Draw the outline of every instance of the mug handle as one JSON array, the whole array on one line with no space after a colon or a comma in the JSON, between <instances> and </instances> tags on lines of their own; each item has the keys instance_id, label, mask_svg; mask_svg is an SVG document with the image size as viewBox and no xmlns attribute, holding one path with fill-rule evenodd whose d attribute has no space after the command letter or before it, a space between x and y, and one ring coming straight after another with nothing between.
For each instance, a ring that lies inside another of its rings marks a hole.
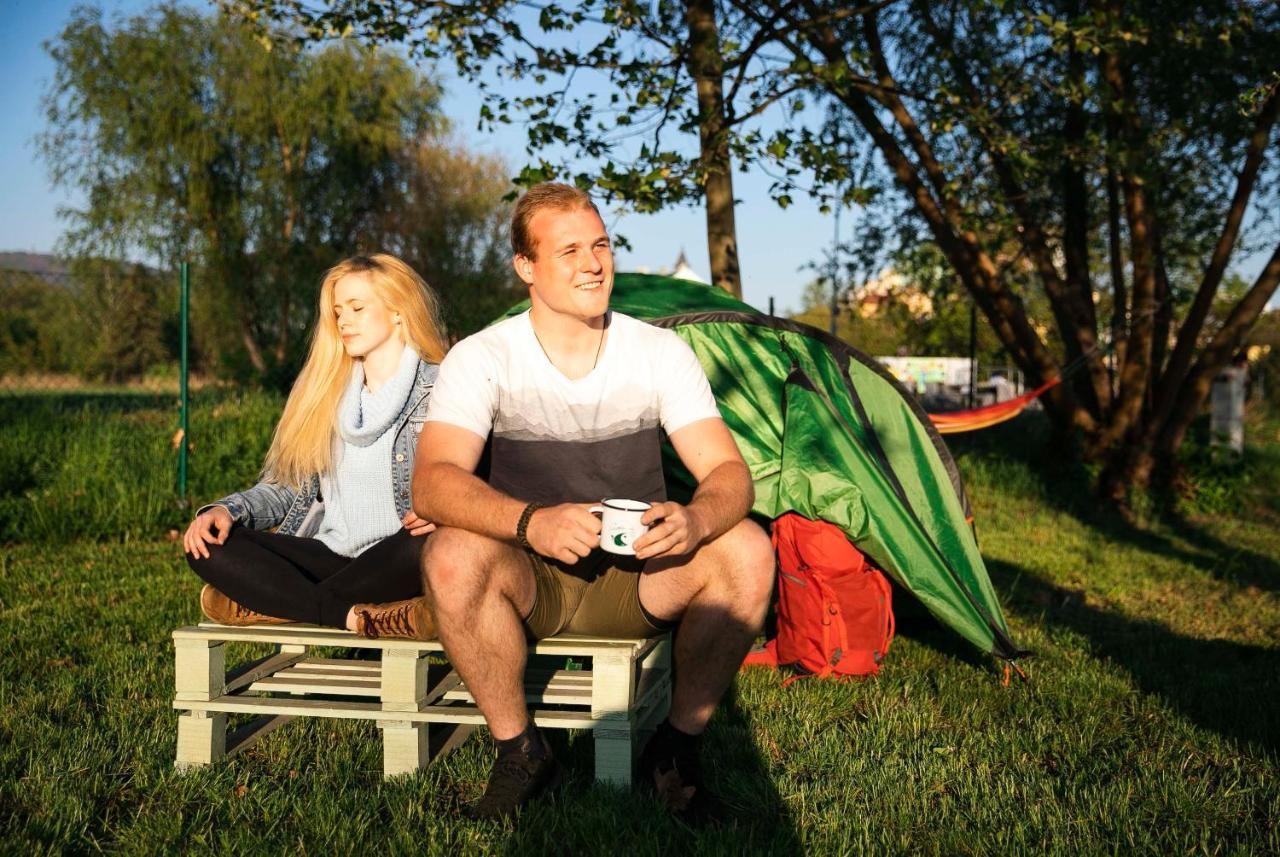
<instances>
[{"instance_id":1,"label":"mug handle","mask_svg":"<svg viewBox=\"0 0 1280 857\"><path fill-rule=\"evenodd\" d=\"M605 509L604 505L592 505L594 506L589 507L588 511L593 514L603 515Z\"/></svg>"}]
</instances>

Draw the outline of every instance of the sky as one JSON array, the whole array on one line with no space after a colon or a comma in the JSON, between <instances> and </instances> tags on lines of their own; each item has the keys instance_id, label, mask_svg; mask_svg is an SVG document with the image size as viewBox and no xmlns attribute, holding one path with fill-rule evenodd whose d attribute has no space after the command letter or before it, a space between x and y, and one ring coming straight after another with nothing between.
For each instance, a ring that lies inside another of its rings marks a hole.
<instances>
[{"instance_id":1,"label":"sky","mask_svg":"<svg viewBox=\"0 0 1280 857\"><path fill-rule=\"evenodd\" d=\"M5 118L0 124L0 251L52 252L65 225L57 216L58 207L78 204L78 197L52 187L45 164L38 158L32 138L45 127L40 99L55 71L42 45L60 32L77 0L0 0L0 115ZM834 240L834 220L798 194L794 205L783 211L767 195L771 180L759 170L734 174L739 252L745 301L765 310L773 298L778 312L801 309L803 290L815 275L807 266L821 262ZM695 271L707 278L709 271L704 215L700 208L671 208L654 215L626 214L606 216L609 228L627 237L633 248L619 252L619 270L671 268L682 251ZM515 172L525 161L523 129L511 126L481 135L475 129L481 98L466 82L445 78L444 111L471 148L503 156ZM154 5L154 0L98 0L94 4L108 13L135 13ZM1250 280L1260 269L1264 260L1260 255L1241 261L1237 269ZM842 221L847 231L854 218L847 211Z\"/></svg>"}]
</instances>

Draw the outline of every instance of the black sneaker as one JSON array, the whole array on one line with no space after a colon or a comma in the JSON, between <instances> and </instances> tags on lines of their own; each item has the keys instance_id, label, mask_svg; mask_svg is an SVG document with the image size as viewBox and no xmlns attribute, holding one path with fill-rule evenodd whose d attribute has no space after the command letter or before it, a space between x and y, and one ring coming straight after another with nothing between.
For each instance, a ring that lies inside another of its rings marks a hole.
<instances>
[{"instance_id":1,"label":"black sneaker","mask_svg":"<svg viewBox=\"0 0 1280 857\"><path fill-rule=\"evenodd\" d=\"M558 762L550 754L535 756L520 752L511 752L499 756L494 765L484 794L478 802L464 810L466 817L475 820L491 820L507 818L513 815L524 805L545 792L555 788L562 778L563 772Z\"/></svg>"},{"instance_id":2,"label":"black sneaker","mask_svg":"<svg viewBox=\"0 0 1280 857\"><path fill-rule=\"evenodd\" d=\"M678 819L694 826L720 823L724 816L724 805L705 785L702 778L697 739L677 732L664 722L641 753L638 768L639 774L652 789L657 800Z\"/></svg>"}]
</instances>

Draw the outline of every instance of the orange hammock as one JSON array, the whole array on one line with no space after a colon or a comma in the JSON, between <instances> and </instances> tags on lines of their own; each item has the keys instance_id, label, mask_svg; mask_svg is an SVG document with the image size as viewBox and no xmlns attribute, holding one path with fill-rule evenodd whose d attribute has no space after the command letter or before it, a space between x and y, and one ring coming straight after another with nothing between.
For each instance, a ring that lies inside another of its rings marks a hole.
<instances>
[{"instance_id":1,"label":"orange hammock","mask_svg":"<svg viewBox=\"0 0 1280 857\"><path fill-rule=\"evenodd\" d=\"M928 415L940 434L948 434L959 433L986 428L1013 418L1023 411L1028 404L1061 381L1061 375L1022 395L1013 399L977 409L934 414Z\"/></svg>"}]
</instances>

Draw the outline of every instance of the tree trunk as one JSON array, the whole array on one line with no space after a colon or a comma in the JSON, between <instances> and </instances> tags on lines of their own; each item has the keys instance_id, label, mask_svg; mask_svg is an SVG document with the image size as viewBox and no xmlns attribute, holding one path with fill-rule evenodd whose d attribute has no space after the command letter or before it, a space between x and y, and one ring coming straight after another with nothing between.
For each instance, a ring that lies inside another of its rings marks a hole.
<instances>
[{"instance_id":1,"label":"tree trunk","mask_svg":"<svg viewBox=\"0 0 1280 857\"><path fill-rule=\"evenodd\" d=\"M1113 405L1116 393L1115 378L1116 369L1122 364L1125 352L1128 327L1128 293L1124 270L1124 262L1119 199L1119 185L1110 155L1107 156L1106 179L1109 265L1112 288L1112 316L1111 321L1112 343L1112 358L1111 397Z\"/></svg>"},{"instance_id":2,"label":"tree trunk","mask_svg":"<svg viewBox=\"0 0 1280 857\"><path fill-rule=\"evenodd\" d=\"M1120 179L1130 240L1130 257L1132 265L1132 310L1127 348L1120 372L1118 398L1110 421L1096 440L1099 451L1115 450L1131 433L1141 416L1151 375L1157 287L1153 244L1154 240L1148 194L1141 173L1143 166L1143 136L1141 123L1130 101L1128 71L1117 54L1106 52L1102 58L1102 74L1107 86L1109 109L1119 111L1119 132L1125 151ZM1114 491L1123 489L1116 483L1119 461L1113 461L1103 479L1108 494L1119 500Z\"/></svg>"},{"instance_id":3,"label":"tree trunk","mask_svg":"<svg viewBox=\"0 0 1280 857\"><path fill-rule=\"evenodd\" d=\"M1111 407L1109 382L1098 339L1098 322L1089 263L1089 200L1084 166L1074 152L1065 158L1060 178L1063 190L1064 222L1063 246L1065 266L1064 290L1072 311L1075 335L1068 338L1066 329L1061 332L1071 358L1082 357L1087 370L1073 379L1077 395L1101 422ZM1069 144L1083 151L1089 122L1080 102L1068 102L1062 135ZM1073 46L1069 58L1069 73L1072 80L1083 83L1085 76L1083 55L1078 47Z\"/></svg>"},{"instance_id":4,"label":"tree trunk","mask_svg":"<svg viewBox=\"0 0 1280 857\"><path fill-rule=\"evenodd\" d=\"M689 0L685 8L690 39L689 70L695 82L698 101L701 154L700 158L705 180L705 205L711 281L739 299L742 295L735 217L731 162L725 125L723 91L723 62L715 14L714 0Z\"/></svg>"},{"instance_id":5,"label":"tree trunk","mask_svg":"<svg viewBox=\"0 0 1280 857\"><path fill-rule=\"evenodd\" d=\"M1252 287L1233 309L1190 371L1172 406L1170 415L1161 427L1155 446L1163 455L1172 456L1180 446L1190 425L1200 410L1209 393L1214 379L1243 345L1246 336L1280 285L1280 246L1278 246Z\"/></svg>"},{"instance_id":6,"label":"tree trunk","mask_svg":"<svg viewBox=\"0 0 1280 857\"><path fill-rule=\"evenodd\" d=\"M1195 298L1182 323L1174 349L1159 385L1156 407L1157 422L1166 421L1189 370L1200 334L1228 264L1264 159L1272 128L1280 114L1280 85L1271 91L1261 108L1247 147L1244 161L1237 179L1237 186L1227 212L1223 228L1205 271Z\"/></svg>"},{"instance_id":7,"label":"tree trunk","mask_svg":"<svg viewBox=\"0 0 1280 857\"><path fill-rule=\"evenodd\" d=\"M805 37L832 67L848 71L833 75L828 91L850 110L884 158L894 176L928 226L934 239L982 310L1005 349L1035 384L1059 375L1059 365L1030 322L1021 299L1001 279L998 267L972 230L967 227L950 191L945 172L920 128L900 99L890 93L896 87L882 54L871 58L879 73L878 87L868 87L849 65L845 47L829 26L806 31ZM1043 402L1056 421L1090 432L1097 428L1094 416L1075 397L1069 384L1054 386ZM916 166L878 116L872 100L886 107L920 163ZM864 15L863 30L873 54L879 42L873 11Z\"/></svg>"},{"instance_id":8,"label":"tree trunk","mask_svg":"<svg viewBox=\"0 0 1280 857\"><path fill-rule=\"evenodd\" d=\"M252 318L250 313L242 311L241 316L242 325L241 340L251 364L259 375L265 374L267 367L261 350L252 333Z\"/></svg>"}]
</instances>

